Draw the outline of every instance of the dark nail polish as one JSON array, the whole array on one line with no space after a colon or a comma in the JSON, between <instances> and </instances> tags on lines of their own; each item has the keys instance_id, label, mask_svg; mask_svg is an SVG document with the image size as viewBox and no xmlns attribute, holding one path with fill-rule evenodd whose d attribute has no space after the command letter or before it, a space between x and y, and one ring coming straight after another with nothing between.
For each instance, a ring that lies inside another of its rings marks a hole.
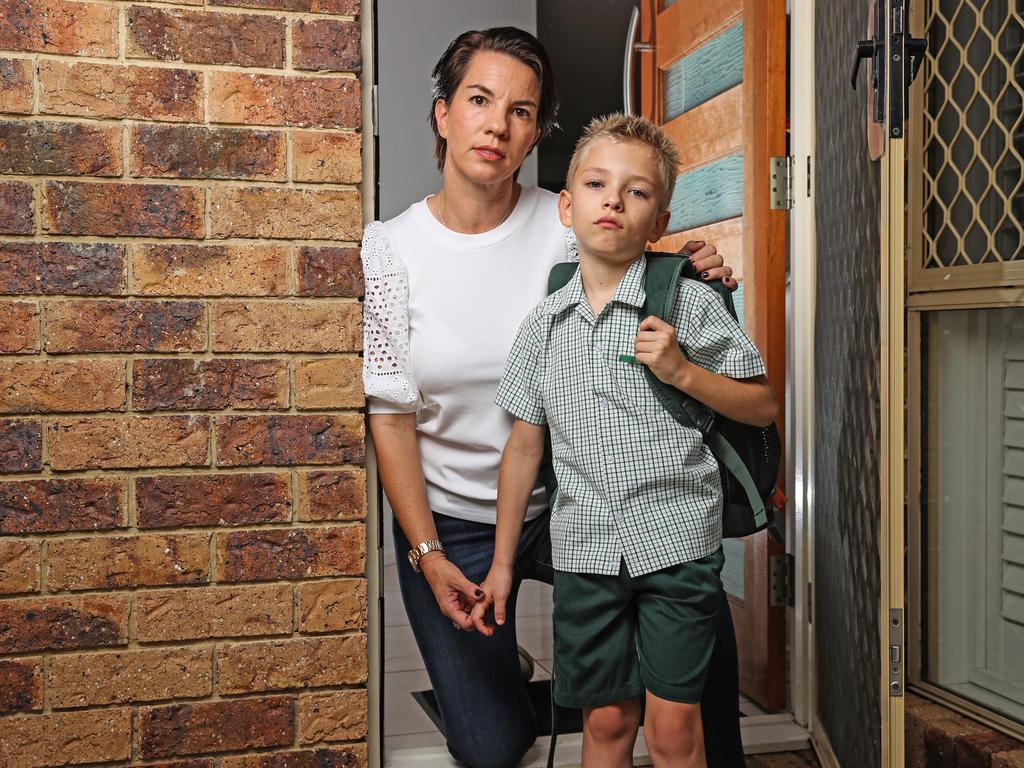
<instances>
[{"instance_id":1,"label":"dark nail polish","mask_svg":"<svg viewBox=\"0 0 1024 768\"><path fill-rule=\"evenodd\" d=\"M707 280L709 276L709 272L705 271L706 272L701 273L701 277L706 280Z\"/></svg>"},{"instance_id":2,"label":"dark nail polish","mask_svg":"<svg viewBox=\"0 0 1024 768\"><path fill-rule=\"evenodd\" d=\"M475 593L475 595L478 599L484 597L484 593L481 589L477 589Z\"/></svg>"}]
</instances>

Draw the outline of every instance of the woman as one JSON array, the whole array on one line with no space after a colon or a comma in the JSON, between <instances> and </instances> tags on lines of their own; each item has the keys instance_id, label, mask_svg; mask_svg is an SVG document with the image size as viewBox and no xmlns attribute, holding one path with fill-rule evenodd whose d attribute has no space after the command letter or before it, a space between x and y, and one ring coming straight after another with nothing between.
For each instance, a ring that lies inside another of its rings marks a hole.
<instances>
[{"instance_id":1,"label":"woman","mask_svg":"<svg viewBox=\"0 0 1024 768\"><path fill-rule=\"evenodd\" d=\"M439 703L444 732L451 755L473 768L514 766L536 738L536 728L518 662L514 615L515 596L522 578L552 579L545 497L540 487L533 496L519 551L518 580L509 599L509 619L490 639L473 632L470 614L493 553L498 464L512 423L493 401L504 361L522 317L544 296L549 267L575 255L573 236L558 221L554 194L516 183L519 167L538 142L554 128L557 104L550 64L541 44L529 33L508 27L460 34L434 68L435 91L430 120L436 139L436 158L443 177L442 189L391 220L368 225L361 250L366 281L364 382L381 481L396 518L394 531L400 586L410 623ZM738 733L735 640L727 610L722 631L708 686L716 702L704 701L705 732L723 737L723 745L708 743L709 765L743 765ZM691 243L694 260L707 278L732 280L713 246Z\"/></svg>"}]
</instances>

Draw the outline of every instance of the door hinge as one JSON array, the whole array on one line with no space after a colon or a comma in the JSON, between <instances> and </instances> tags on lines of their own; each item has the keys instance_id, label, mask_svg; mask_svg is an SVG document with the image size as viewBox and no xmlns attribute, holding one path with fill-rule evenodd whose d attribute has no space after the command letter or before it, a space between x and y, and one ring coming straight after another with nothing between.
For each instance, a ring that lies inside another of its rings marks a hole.
<instances>
[{"instance_id":1,"label":"door hinge","mask_svg":"<svg viewBox=\"0 0 1024 768\"><path fill-rule=\"evenodd\" d=\"M889 616L889 643L888 654L889 676L889 697L902 697L904 693L904 662L905 658L904 639L903 609L890 609Z\"/></svg>"},{"instance_id":2,"label":"door hinge","mask_svg":"<svg viewBox=\"0 0 1024 768\"><path fill-rule=\"evenodd\" d=\"M769 158L770 164L770 209L775 210L790 210L793 206L792 171L793 158L789 156Z\"/></svg>"},{"instance_id":3,"label":"door hinge","mask_svg":"<svg viewBox=\"0 0 1024 768\"><path fill-rule=\"evenodd\" d=\"M795 599L795 558L789 554L770 556L770 607L793 607Z\"/></svg>"}]
</instances>

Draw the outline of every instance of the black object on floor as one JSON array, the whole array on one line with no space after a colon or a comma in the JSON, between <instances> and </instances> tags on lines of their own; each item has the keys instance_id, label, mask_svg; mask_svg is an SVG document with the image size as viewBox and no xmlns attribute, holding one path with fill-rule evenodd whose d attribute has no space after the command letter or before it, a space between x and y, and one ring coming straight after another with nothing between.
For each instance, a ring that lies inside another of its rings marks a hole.
<instances>
[{"instance_id":1,"label":"black object on floor","mask_svg":"<svg viewBox=\"0 0 1024 768\"><path fill-rule=\"evenodd\" d=\"M528 695L536 717L539 736L551 735L551 718L550 714L551 700L550 680L535 680L527 683ZM434 690L417 691L411 694L431 720L439 732L443 733ZM558 730L560 734L582 732L582 712L577 709L567 709L558 707Z\"/></svg>"}]
</instances>

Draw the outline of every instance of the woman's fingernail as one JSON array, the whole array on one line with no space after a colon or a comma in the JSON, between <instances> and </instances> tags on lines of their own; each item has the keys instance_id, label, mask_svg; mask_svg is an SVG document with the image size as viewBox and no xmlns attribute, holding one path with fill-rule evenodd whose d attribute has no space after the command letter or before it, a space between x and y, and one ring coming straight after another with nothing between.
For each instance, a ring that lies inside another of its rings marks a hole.
<instances>
[{"instance_id":1,"label":"woman's fingernail","mask_svg":"<svg viewBox=\"0 0 1024 768\"><path fill-rule=\"evenodd\" d=\"M484 597L484 593L482 590L478 589L475 592L475 596L478 598L482 598Z\"/></svg>"},{"instance_id":2,"label":"woman's fingernail","mask_svg":"<svg viewBox=\"0 0 1024 768\"><path fill-rule=\"evenodd\" d=\"M707 271L701 273L701 277L706 280L709 276L709 272Z\"/></svg>"}]
</instances>

